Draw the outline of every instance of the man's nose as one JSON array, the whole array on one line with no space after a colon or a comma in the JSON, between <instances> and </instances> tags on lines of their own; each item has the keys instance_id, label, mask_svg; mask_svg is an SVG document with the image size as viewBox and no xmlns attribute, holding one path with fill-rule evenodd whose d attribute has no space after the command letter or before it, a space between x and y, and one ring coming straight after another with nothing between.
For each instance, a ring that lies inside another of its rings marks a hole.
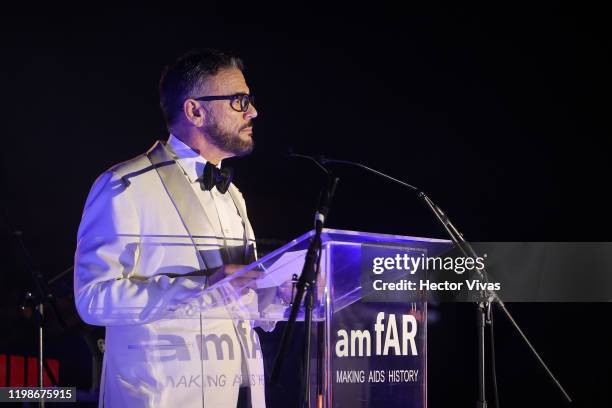
<instances>
[{"instance_id":1,"label":"man's nose","mask_svg":"<svg viewBox=\"0 0 612 408\"><path fill-rule=\"evenodd\" d=\"M258 115L258 113L256 109L253 104L250 104L248 109L247 110L244 114L244 118L248 120L250 120L256 118Z\"/></svg>"}]
</instances>

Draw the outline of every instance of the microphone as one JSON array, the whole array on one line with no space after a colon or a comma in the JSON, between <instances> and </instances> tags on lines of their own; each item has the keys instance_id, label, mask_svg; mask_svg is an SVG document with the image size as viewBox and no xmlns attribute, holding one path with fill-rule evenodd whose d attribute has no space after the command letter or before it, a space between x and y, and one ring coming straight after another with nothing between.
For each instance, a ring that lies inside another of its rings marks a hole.
<instances>
[{"instance_id":1,"label":"microphone","mask_svg":"<svg viewBox=\"0 0 612 408\"><path fill-rule=\"evenodd\" d=\"M414 191L421 200L423 200L443 226L453 241L459 246L464 242L464 238L461 232L455 227L442 209L430 199L424 191L415 186L358 162L328 158L319 155L319 161L322 166L328 164L341 164L348 165L360 168L377 175L402 186Z\"/></svg>"},{"instance_id":2,"label":"microphone","mask_svg":"<svg viewBox=\"0 0 612 408\"><path fill-rule=\"evenodd\" d=\"M344 164L353 166L358 167L382 177L396 183L413 190L418 193L422 193L422 191L416 187L410 184L377 170L360 163L346 160L342 160L327 158L323 156L319 156L320 162L323 166L328 163L334 164L335 163L340 164Z\"/></svg>"},{"instance_id":3,"label":"microphone","mask_svg":"<svg viewBox=\"0 0 612 408\"><path fill-rule=\"evenodd\" d=\"M327 218L330 208L332 200L336 190L339 179L338 177L333 177L330 172L328 177L327 184L327 188L322 191L319 200L318 208L315 214L315 228L322 228Z\"/></svg>"},{"instance_id":4,"label":"microphone","mask_svg":"<svg viewBox=\"0 0 612 408\"><path fill-rule=\"evenodd\" d=\"M290 147L287 157L290 158L298 158L308 160L312 162L321 170L326 174L327 178L326 188L321 191L318 202L317 209L315 213L315 229L320 230L322 229L328 216L332 200L335 194L339 178L334 176L330 170L325 167L324 157L322 156L315 157L298 153L294 153Z\"/></svg>"}]
</instances>

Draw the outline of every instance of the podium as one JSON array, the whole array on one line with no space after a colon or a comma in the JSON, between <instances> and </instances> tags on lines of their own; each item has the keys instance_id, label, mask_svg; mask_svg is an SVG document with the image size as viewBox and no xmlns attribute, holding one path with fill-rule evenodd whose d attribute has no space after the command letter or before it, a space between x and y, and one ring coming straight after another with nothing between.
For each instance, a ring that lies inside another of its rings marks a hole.
<instances>
[{"instance_id":1,"label":"podium","mask_svg":"<svg viewBox=\"0 0 612 408\"><path fill-rule=\"evenodd\" d=\"M325 229L322 234L322 253L315 295L313 319L310 402L312 407L386 407L421 408L427 406L427 301L423 292L403 290L400 283L423 278L424 270L407 272L399 263L407 257L437 256L451 249L453 244L447 240ZM163 318L151 322L158 334L153 338L140 336L137 326L125 331L117 357L126 361L126 369L133 378L146 378L152 371L159 380L147 382L148 391L163 405L215 407L235 406L239 390L248 387L255 406L261 406L264 399L263 359L273 361L274 355L262 355L258 337L252 328L258 326L270 331L278 321L288 320L293 280L300 275L306 251L314 231L310 231L203 291L200 295L177 302L162 313ZM119 322L147 315L159 315L155 304L145 307L124 308L114 311ZM295 367L284 367L283 376L300 375L300 370ZM383 281L396 283L393 289L380 290ZM304 339L294 336L293 341L302 343Z\"/></svg>"},{"instance_id":2,"label":"podium","mask_svg":"<svg viewBox=\"0 0 612 408\"><path fill-rule=\"evenodd\" d=\"M399 290L378 290L382 283L374 284L383 273L373 273L374 265L383 266L380 259L404 260L404 254L410 257L435 256L452 249L452 242L443 240L338 230L324 229L322 236L322 252L313 313L312 354L311 373L311 406L316 407L427 407L427 305L424 292ZM280 295L279 285L284 286L285 298L291 287L290 281L301 274L305 254L314 231L310 231L212 287L208 291L214 301L205 309L193 307L210 318L220 318L223 314L242 320L252 320L263 326L288 318L290 305ZM391 280L397 282L422 279L424 271L412 274L395 270L396 274ZM258 302L248 302L240 295L253 290L258 293ZM289 375L299 375L299 370L284 368L283 372ZM272 361L275 355L265 355L264 359ZM301 338L294 336L292 341L303 342ZM248 273L260 275L245 279ZM297 318L303 321L303 312Z\"/></svg>"}]
</instances>

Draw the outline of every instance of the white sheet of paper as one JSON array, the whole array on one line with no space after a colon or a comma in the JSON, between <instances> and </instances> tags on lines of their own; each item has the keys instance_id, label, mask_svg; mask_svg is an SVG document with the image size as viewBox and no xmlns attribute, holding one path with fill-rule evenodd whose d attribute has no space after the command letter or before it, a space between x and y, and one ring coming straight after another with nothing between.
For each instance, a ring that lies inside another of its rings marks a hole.
<instances>
[{"instance_id":1,"label":"white sheet of paper","mask_svg":"<svg viewBox=\"0 0 612 408\"><path fill-rule=\"evenodd\" d=\"M294 274L300 276L303 267L306 250L299 250L301 251L286 252L270 266L264 268L265 273L264 277L256 281L257 288L262 289L260 288L276 287L291 279Z\"/></svg>"}]
</instances>

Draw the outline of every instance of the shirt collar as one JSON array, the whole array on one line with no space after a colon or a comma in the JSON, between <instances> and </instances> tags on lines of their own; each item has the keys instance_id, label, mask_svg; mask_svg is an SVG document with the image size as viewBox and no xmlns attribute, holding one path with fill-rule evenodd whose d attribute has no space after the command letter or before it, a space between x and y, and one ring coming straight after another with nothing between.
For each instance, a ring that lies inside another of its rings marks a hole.
<instances>
[{"instance_id":1,"label":"shirt collar","mask_svg":"<svg viewBox=\"0 0 612 408\"><path fill-rule=\"evenodd\" d=\"M190 181L192 183L198 180L207 162L203 157L184 143L177 137L172 134L170 134L167 145L174 154L176 161ZM221 162L216 166L220 169Z\"/></svg>"}]
</instances>

